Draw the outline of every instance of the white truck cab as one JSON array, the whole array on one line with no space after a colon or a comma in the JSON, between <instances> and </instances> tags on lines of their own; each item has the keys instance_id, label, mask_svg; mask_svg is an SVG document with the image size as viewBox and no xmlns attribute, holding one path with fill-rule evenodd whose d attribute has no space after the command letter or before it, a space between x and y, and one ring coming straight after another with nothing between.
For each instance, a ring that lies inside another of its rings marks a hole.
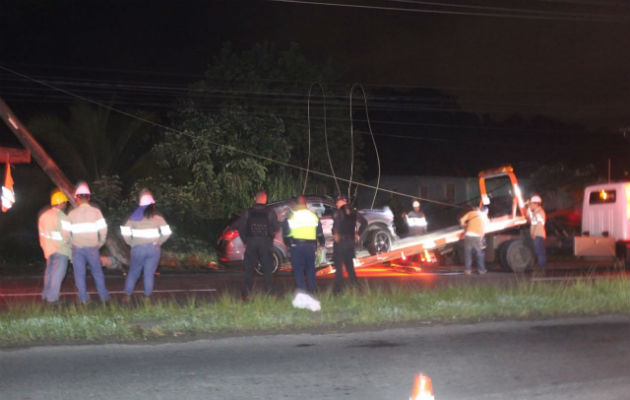
<instances>
[{"instance_id":1,"label":"white truck cab","mask_svg":"<svg viewBox=\"0 0 630 400\"><path fill-rule=\"evenodd\" d=\"M585 188L583 202L581 228L582 236L574 237L574 255L579 256L615 256L625 260L627 265L630 260L630 181L625 182L603 183L589 186Z\"/></svg>"}]
</instances>

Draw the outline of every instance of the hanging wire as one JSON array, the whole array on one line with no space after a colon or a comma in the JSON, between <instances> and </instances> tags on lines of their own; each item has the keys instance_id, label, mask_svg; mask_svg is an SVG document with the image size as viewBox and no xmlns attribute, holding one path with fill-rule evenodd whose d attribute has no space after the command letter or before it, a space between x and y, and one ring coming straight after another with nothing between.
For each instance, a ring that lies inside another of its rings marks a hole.
<instances>
[{"instance_id":1,"label":"hanging wire","mask_svg":"<svg viewBox=\"0 0 630 400\"><path fill-rule=\"evenodd\" d=\"M349 108L350 130L350 151L351 155L350 160L350 172L347 191L348 200L350 203L351 195L351 187L353 178L354 158L354 130L353 107L353 93L354 87L358 84L354 83L350 90L349 97Z\"/></svg>"},{"instance_id":2,"label":"hanging wire","mask_svg":"<svg viewBox=\"0 0 630 400\"><path fill-rule=\"evenodd\" d=\"M352 103L352 100L355 87L360 88L363 96L366 118L368 129L371 136L373 145L377 160L377 179L376 188L371 205L371 208L374 208L375 201L377 196L380 184L381 170L380 156L379 155L378 149L372 129L368 111L367 100L367 96L363 86L359 83L355 83L352 87L350 91L350 109L351 131L351 146L352 150L351 163L351 170L350 181L352 181L352 174L354 161L353 159L354 155L353 128ZM347 191L350 195L350 186Z\"/></svg>"},{"instance_id":3,"label":"hanging wire","mask_svg":"<svg viewBox=\"0 0 630 400\"><path fill-rule=\"evenodd\" d=\"M164 129L166 131L192 138L196 137L194 134L165 125L126 111L55 86L45 81L39 80L1 65L1 69L30 81L75 98L97 106L145 123L152 126ZM231 151L252 157L282 166L302 171L307 170L303 167L256 153L212 140L208 140L208 143ZM404 193L384 188L380 188L366 183L356 182L340 177L335 178L349 185L354 184L368 189L379 190L387 193L394 194L417 200L418 196ZM450 203L429 199L422 199L420 200L430 203L443 205L448 207L459 208L463 207ZM323 172L315 170L308 170L312 174L333 179L333 175Z\"/></svg>"},{"instance_id":4,"label":"hanging wire","mask_svg":"<svg viewBox=\"0 0 630 400\"><path fill-rule=\"evenodd\" d=\"M304 183L302 193L304 195L306 190L308 178L309 169L310 165L311 141L311 128L310 109L311 93L314 85L313 83L309 89L307 103L307 124L308 146L307 161L307 165L304 178Z\"/></svg>"},{"instance_id":5,"label":"hanging wire","mask_svg":"<svg viewBox=\"0 0 630 400\"><path fill-rule=\"evenodd\" d=\"M335 173L329 148L327 133L327 111L326 96L325 91L323 87L320 82L314 82L309 89L307 110L308 114L308 129L308 138L309 142L308 147L307 169L305 178L304 187L302 193L305 194L306 185L306 181L308 177L310 157L311 141L311 129L310 106L312 91L315 86L319 87L322 93L323 101L323 119L324 135L326 151L331 171L335 184L337 188L337 193L340 194L341 192L337 177Z\"/></svg>"}]
</instances>

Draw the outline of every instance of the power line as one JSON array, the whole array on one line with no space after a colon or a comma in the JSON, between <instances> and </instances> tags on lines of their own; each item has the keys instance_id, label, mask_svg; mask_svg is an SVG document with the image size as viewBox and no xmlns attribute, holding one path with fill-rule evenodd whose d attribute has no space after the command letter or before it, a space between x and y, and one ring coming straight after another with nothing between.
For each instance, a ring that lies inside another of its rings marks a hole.
<instances>
[{"instance_id":1,"label":"power line","mask_svg":"<svg viewBox=\"0 0 630 400\"><path fill-rule=\"evenodd\" d=\"M28 76L0 65L0 68L34 82L83 101L145 123L174 133L183 135L195 139L194 135L125 111L91 99L51 85L46 82L37 80ZM217 142L213 140L208 140L209 144L252 157L260 159L278 165L306 172L306 168L293 164L232 146ZM311 169L307 172L323 177L337 179L346 183L355 185L370 189L379 190L388 193L410 198L418 198L418 196L409 195L404 193L396 192L392 190L380 188L365 183L354 181L340 177L334 177L334 175ZM420 199L426 202L453 207L459 207L452 204L429 199Z\"/></svg>"},{"instance_id":2,"label":"power line","mask_svg":"<svg viewBox=\"0 0 630 400\"><path fill-rule=\"evenodd\" d=\"M375 10L401 12L423 14L437 14L452 15L518 19L535 20L557 20L579 22L579 21L590 22L628 22L628 16L610 15L577 15L573 13L557 13L545 12L527 11L535 14L519 13L484 12L454 11L445 9L397 7L334 2L299 0L266 0L271 2L288 3L316 6L321 6ZM442 7L454 6L452 4L444 3Z\"/></svg>"}]
</instances>

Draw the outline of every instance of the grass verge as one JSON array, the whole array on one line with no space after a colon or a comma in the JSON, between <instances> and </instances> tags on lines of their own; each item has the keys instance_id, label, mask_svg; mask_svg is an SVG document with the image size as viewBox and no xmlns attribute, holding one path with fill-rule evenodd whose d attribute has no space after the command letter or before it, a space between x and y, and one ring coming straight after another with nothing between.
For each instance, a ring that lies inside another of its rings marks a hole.
<instances>
[{"instance_id":1,"label":"grass verge","mask_svg":"<svg viewBox=\"0 0 630 400\"><path fill-rule=\"evenodd\" d=\"M321 294L322 311L314 312L292 308L290 295L279 298L255 295L247 304L226 294L211 302L191 298L184 304L166 300L136 307L114 304L92 307L70 305L62 308L54 309L40 305L18 306L0 315L0 347L7 347L40 344L79 342L139 341L206 336L237 335L283 331L329 331L408 323L446 323L506 319L547 318L565 316L630 313L630 279L626 277L583 279L567 282L521 281L508 286L491 284L475 286L461 285L425 290L410 286L404 287L387 285L375 287L365 287L360 291L348 291L338 297L327 291Z\"/></svg>"}]
</instances>

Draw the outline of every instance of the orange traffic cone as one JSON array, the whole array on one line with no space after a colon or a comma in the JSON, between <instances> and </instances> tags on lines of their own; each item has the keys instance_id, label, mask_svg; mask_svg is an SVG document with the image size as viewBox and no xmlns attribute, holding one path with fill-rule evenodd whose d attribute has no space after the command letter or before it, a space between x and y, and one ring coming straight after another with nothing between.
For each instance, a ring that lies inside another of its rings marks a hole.
<instances>
[{"instance_id":1,"label":"orange traffic cone","mask_svg":"<svg viewBox=\"0 0 630 400\"><path fill-rule=\"evenodd\" d=\"M435 399L433 391L431 378L426 375L422 373L418 373L415 377L413 386L410 398L410 400L433 400Z\"/></svg>"}]
</instances>

